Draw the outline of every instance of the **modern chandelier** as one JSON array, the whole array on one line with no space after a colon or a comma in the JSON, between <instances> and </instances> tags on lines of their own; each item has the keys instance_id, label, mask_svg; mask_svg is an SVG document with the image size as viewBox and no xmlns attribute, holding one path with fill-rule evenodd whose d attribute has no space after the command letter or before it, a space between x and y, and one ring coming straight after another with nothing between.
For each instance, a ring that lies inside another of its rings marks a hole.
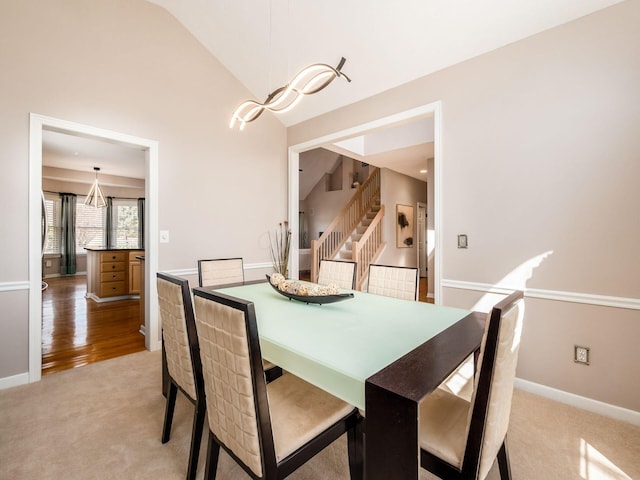
<instances>
[{"instance_id":1,"label":"modern chandelier","mask_svg":"<svg viewBox=\"0 0 640 480\"><path fill-rule=\"evenodd\" d=\"M253 100L247 100L237 107L232 116L229 127L233 128L239 121L239 129L243 130L245 124L253 121L259 117L265 109L277 113L284 113L294 108L305 95L310 95L318 92L326 87L337 77L343 77L350 83L351 79L345 74L341 70L347 60L343 56L337 67L333 69L330 65L319 63L309 65L296 74L289 84L279 87L268 95L263 104Z\"/></svg>"},{"instance_id":2,"label":"modern chandelier","mask_svg":"<svg viewBox=\"0 0 640 480\"><path fill-rule=\"evenodd\" d=\"M84 202L85 205L91 205L98 208L106 207L106 202L103 194L98 182L98 173L101 169L98 167L94 167L95 175L95 180Z\"/></svg>"}]
</instances>

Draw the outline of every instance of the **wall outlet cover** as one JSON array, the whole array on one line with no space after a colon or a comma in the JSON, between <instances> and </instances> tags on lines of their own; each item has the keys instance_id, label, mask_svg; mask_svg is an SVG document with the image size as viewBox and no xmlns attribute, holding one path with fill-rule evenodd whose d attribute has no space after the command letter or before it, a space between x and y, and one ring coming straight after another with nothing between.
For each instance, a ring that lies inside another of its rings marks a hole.
<instances>
[{"instance_id":1,"label":"wall outlet cover","mask_svg":"<svg viewBox=\"0 0 640 480\"><path fill-rule=\"evenodd\" d=\"M575 345L574 348L574 362L584 364L589 366L589 348L587 347Z\"/></svg>"}]
</instances>

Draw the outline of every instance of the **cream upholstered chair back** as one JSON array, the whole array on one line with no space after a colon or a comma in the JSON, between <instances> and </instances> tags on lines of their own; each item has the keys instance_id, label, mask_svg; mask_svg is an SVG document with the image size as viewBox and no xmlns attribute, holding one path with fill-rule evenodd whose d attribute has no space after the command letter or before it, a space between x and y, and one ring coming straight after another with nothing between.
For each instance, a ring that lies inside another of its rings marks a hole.
<instances>
[{"instance_id":1,"label":"cream upholstered chair back","mask_svg":"<svg viewBox=\"0 0 640 480\"><path fill-rule=\"evenodd\" d=\"M320 261L318 279L317 283L324 285L333 284L342 289L355 289L356 270L357 262L347 261L328 260L324 259Z\"/></svg>"},{"instance_id":2,"label":"cream upholstered chair back","mask_svg":"<svg viewBox=\"0 0 640 480\"><path fill-rule=\"evenodd\" d=\"M473 457L479 454L478 479L485 479L505 440L509 423L513 391L524 313L523 291L516 291L497 304L488 315L478 361L478 374L475 379L474 391L471 401L467 428L469 433L463 463L473 461Z\"/></svg>"},{"instance_id":3,"label":"cream upholstered chair back","mask_svg":"<svg viewBox=\"0 0 640 480\"><path fill-rule=\"evenodd\" d=\"M198 260L198 266L199 286L216 286L225 284L242 283L244 280L243 258L229 258L227 259L220 259Z\"/></svg>"},{"instance_id":4,"label":"cream upholstered chair back","mask_svg":"<svg viewBox=\"0 0 640 480\"><path fill-rule=\"evenodd\" d=\"M159 314L166 357L166 363L169 374L186 394L195 400L197 396L193 362L191 357L190 344L186 320L186 311L192 311L192 307L190 295L186 281L163 273L157 273L157 286L159 310ZM186 284L188 303L185 302L184 289Z\"/></svg>"},{"instance_id":5,"label":"cream upholstered chair back","mask_svg":"<svg viewBox=\"0 0 640 480\"><path fill-rule=\"evenodd\" d=\"M254 345L257 345L257 328L255 322L246 322L245 315L250 312L255 320L254 304L220 294L212 295L208 298L201 296L196 292L195 300L196 322L200 346L210 431L239 459L258 477L262 477L264 460L262 456L265 451L276 457L272 440L261 448L261 438L272 438L271 431L266 435L260 435L259 426L257 393L261 392L266 399L266 388L259 348L255 351L250 350L250 337L255 339ZM237 302L241 302L242 309L237 308Z\"/></svg>"},{"instance_id":6,"label":"cream upholstered chair back","mask_svg":"<svg viewBox=\"0 0 640 480\"><path fill-rule=\"evenodd\" d=\"M368 285L367 292L380 295L409 300L417 300L418 296L418 269L410 267L402 267L374 264L369 265Z\"/></svg>"},{"instance_id":7,"label":"cream upholstered chair back","mask_svg":"<svg viewBox=\"0 0 640 480\"><path fill-rule=\"evenodd\" d=\"M173 416L178 390L182 391L194 406L194 417L192 427L191 442L186 480L193 480L196 476L200 446L205 417L205 397L201 363L191 293L186 279L159 272L157 272L157 287L160 319L162 328L163 364L163 391L167 399L162 434L162 444L167 443L170 439Z\"/></svg>"}]
</instances>

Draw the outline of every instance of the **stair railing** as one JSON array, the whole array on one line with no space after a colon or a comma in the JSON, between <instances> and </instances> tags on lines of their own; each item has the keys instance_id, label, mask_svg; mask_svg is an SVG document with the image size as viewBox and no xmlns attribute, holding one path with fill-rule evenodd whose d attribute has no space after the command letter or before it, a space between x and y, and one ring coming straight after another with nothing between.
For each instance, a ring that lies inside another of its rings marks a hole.
<instances>
[{"instance_id":1,"label":"stair railing","mask_svg":"<svg viewBox=\"0 0 640 480\"><path fill-rule=\"evenodd\" d=\"M354 241L352 247L352 260L357 262L356 283L356 289L361 290L364 281L370 264L379 254L384 246L382 231L382 220L384 216L384 205L381 205L380 209L363 235L358 241Z\"/></svg>"},{"instance_id":2,"label":"stair railing","mask_svg":"<svg viewBox=\"0 0 640 480\"><path fill-rule=\"evenodd\" d=\"M320 259L332 259L349 238L353 231L373 205L380 197L380 169L375 167L371 174L358 188L347 204L340 211L318 240L311 240L311 278L312 282L317 282Z\"/></svg>"}]
</instances>

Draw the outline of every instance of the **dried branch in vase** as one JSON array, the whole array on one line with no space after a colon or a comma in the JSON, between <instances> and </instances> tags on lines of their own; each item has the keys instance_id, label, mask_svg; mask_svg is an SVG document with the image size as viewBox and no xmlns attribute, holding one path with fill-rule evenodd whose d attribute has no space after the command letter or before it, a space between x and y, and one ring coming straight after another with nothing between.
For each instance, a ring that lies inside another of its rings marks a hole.
<instances>
[{"instance_id":1,"label":"dried branch in vase","mask_svg":"<svg viewBox=\"0 0 640 480\"><path fill-rule=\"evenodd\" d=\"M288 226L288 220L280 223L274 234L269 233L270 245L270 250L274 271L276 273L281 273L286 279L288 276L289 255L291 239L291 232Z\"/></svg>"}]
</instances>

